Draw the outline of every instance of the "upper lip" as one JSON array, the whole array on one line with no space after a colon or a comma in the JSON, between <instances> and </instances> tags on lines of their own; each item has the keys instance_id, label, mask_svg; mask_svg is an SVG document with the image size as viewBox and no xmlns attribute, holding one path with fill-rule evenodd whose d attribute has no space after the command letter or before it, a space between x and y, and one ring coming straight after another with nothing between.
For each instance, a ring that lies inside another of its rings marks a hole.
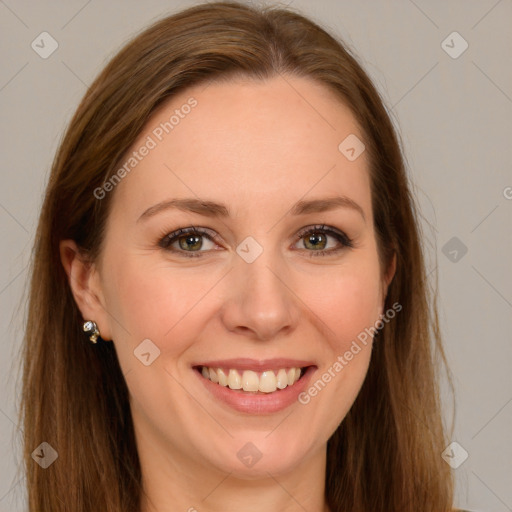
<instances>
[{"instance_id":1,"label":"upper lip","mask_svg":"<svg viewBox=\"0 0 512 512\"><path fill-rule=\"evenodd\" d=\"M259 371L272 370L278 370L284 368L301 368L314 365L313 361L302 360L287 358L278 358L258 360L249 358L238 358L234 359L229 359L206 361L194 364L193 367L224 368Z\"/></svg>"}]
</instances>

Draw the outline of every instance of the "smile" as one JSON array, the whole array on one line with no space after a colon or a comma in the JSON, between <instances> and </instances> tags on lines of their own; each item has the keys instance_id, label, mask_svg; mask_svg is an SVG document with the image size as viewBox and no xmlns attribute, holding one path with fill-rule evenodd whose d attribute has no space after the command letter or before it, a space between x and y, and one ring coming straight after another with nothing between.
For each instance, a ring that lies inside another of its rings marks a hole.
<instances>
[{"instance_id":1,"label":"smile","mask_svg":"<svg viewBox=\"0 0 512 512\"><path fill-rule=\"evenodd\" d=\"M244 358L209 361L199 361L192 365L195 374L203 387L212 399L222 407L226 406L239 412L255 415L262 415L276 413L298 403L298 396L307 387L318 367L313 361L282 358L259 360Z\"/></svg>"},{"instance_id":2,"label":"smile","mask_svg":"<svg viewBox=\"0 0 512 512\"><path fill-rule=\"evenodd\" d=\"M228 387L232 390L242 390L246 392L257 393L272 393L278 390L282 390L292 385L299 380L303 372L301 368L294 367L290 368L282 368L278 370L266 370L261 372L257 372L252 370L243 370L220 368L216 368L201 366L201 372L202 376L212 382L221 386Z\"/></svg>"}]
</instances>

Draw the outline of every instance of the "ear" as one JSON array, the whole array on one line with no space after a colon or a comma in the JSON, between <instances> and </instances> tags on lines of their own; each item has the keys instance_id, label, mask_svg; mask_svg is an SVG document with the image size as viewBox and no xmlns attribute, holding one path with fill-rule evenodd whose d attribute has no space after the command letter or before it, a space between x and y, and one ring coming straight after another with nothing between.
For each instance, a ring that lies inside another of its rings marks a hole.
<instances>
[{"instance_id":1,"label":"ear","mask_svg":"<svg viewBox=\"0 0 512 512\"><path fill-rule=\"evenodd\" d=\"M396 252L394 252L390 263L387 270L385 277L385 289L387 295L387 289L393 278L396 272Z\"/></svg>"},{"instance_id":2,"label":"ear","mask_svg":"<svg viewBox=\"0 0 512 512\"><path fill-rule=\"evenodd\" d=\"M109 326L108 315L106 308L99 274L95 264L90 261L78 247L74 240L62 240L59 245L61 261L66 273L71 290L76 303L84 319L94 321L98 326L101 338L105 340L111 340L111 334Z\"/></svg>"},{"instance_id":3,"label":"ear","mask_svg":"<svg viewBox=\"0 0 512 512\"><path fill-rule=\"evenodd\" d=\"M388 288L396 272L396 252L394 252L392 258L386 271L383 279L382 292L382 310L384 309L384 305L388 290Z\"/></svg>"}]
</instances>

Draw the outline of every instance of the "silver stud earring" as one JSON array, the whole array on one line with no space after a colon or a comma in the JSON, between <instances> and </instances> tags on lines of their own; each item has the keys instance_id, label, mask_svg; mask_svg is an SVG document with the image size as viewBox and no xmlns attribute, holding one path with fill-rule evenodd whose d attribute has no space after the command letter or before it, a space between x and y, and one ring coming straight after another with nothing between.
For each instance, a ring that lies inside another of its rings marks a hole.
<instances>
[{"instance_id":1,"label":"silver stud earring","mask_svg":"<svg viewBox=\"0 0 512 512\"><path fill-rule=\"evenodd\" d=\"M97 343L98 336L100 336L100 334L97 325L94 321L86 321L83 325L83 329L88 335L89 333L89 338L92 343Z\"/></svg>"}]
</instances>

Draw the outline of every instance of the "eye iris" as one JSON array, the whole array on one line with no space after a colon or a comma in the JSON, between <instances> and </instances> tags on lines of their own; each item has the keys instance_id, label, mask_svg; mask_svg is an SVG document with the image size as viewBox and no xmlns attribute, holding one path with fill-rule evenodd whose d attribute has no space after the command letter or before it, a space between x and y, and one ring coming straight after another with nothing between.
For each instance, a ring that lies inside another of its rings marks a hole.
<instances>
[{"instance_id":1,"label":"eye iris","mask_svg":"<svg viewBox=\"0 0 512 512\"><path fill-rule=\"evenodd\" d=\"M313 249L323 249L325 248L326 238L323 234L314 233L309 235L308 235L305 240L305 244L309 249L308 244L312 243L311 244ZM323 241L323 245L321 245L322 243Z\"/></svg>"},{"instance_id":2,"label":"eye iris","mask_svg":"<svg viewBox=\"0 0 512 512\"><path fill-rule=\"evenodd\" d=\"M202 243L201 236L193 235L187 235L179 238L179 245L181 249L186 250L195 249L199 249L202 247ZM188 243L191 242L190 244Z\"/></svg>"}]
</instances>

